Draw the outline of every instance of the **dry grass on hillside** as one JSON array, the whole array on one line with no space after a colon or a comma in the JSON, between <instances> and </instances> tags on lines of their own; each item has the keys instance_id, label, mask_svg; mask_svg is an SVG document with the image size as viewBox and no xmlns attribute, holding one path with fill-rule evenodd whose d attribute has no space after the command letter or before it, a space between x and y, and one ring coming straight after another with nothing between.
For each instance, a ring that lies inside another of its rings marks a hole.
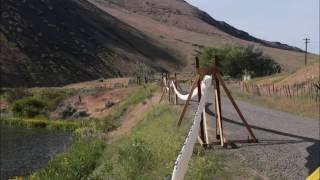
<instances>
[{"instance_id":1,"label":"dry grass on hillside","mask_svg":"<svg viewBox=\"0 0 320 180\"><path fill-rule=\"evenodd\" d=\"M101 0L89 0L94 4L104 11L109 13L113 16L141 31L157 40L161 46L176 50L186 63L185 67L174 68L186 71L194 70L193 64L195 55L205 47L221 47L227 44L236 44L249 45L253 44L263 49L266 54L274 58L283 68L285 72L289 72L291 73L304 66L304 55L303 53L279 49L261 46L261 45L234 37L196 18L193 18L190 7L183 9L184 14L178 15L169 12L165 15L163 15L163 19L157 19L157 14L145 14L145 12L133 11L127 9L139 9L136 7L130 7L126 9L108 4ZM315 62L320 56L309 54L309 63ZM171 10L177 5L173 0ZM166 10L170 7L165 6ZM139 7L143 9L147 7ZM185 18L187 14L189 18ZM174 24L175 20L178 24ZM177 9L181 9L179 6Z\"/></svg>"},{"instance_id":2,"label":"dry grass on hillside","mask_svg":"<svg viewBox=\"0 0 320 180\"><path fill-rule=\"evenodd\" d=\"M301 84L310 80L313 80L318 79L319 81L320 73L320 64L318 63L314 63L300 69L294 73L290 75L281 81L277 83L278 86L287 85Z\"/></svg>"}]
</instances>

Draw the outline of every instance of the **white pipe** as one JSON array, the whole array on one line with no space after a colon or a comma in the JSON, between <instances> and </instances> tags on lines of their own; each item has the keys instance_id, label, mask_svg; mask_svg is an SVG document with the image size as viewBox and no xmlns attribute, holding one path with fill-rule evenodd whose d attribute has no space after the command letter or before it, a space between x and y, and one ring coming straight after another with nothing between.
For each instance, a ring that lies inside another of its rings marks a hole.
<instances>
[{"instance_id":1,"label":"white pipe","mask_svg":"<svg viewBox=\"0 0 320 180\"><path fill-rule=\"evenodd\" d=\"M178 91L174 83L173 82L172 80L170 86L172 86L174 89L175 94L177 95L179 99L186 101L189 95L190 94L183 94ZM210 76L206 75L206 77L205 75L203 81L201 81L201 87L202 93L203 95L203 90L208 86L203 82L206 81L210 81L212 80L212 76ZM195 88L191 97L191 99L195 98L198 94L198 88ZM210 84L211 86L211 83Z\"/></svg>"},{"instance_id":2,"label":"white pipe","mask_svg":"<svg viewBox=\"0 0 320 180\"><path fill-rule=\"evenodd\" d=\"M186 172L187 171L188 163L192 155L194 146L195 143L199 133L201 118L201 114L205 108L205 105L207 97L207 90L208 88L211 84L211 79L213 78L204 78L203 82L205 86L203 90L203 95L201 99L197 110L194 119L193 124L186 138L183 146L176 160L172 175L171 180L183 180Z\"/></svg>"}]
</instances>

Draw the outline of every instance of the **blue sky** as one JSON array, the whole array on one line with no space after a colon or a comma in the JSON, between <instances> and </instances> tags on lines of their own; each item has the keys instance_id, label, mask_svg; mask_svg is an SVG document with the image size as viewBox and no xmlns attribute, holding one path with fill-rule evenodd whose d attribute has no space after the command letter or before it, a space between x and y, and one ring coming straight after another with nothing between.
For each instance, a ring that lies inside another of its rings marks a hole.
<instances>
[{"instance_id":1,"label":"blue sky","mask_svg":"<svg viewBox=\"0 0 320 180\"><path fill-rule=\"evenodd\" d=\"M304 49L305 45L303 39L307 37L311 39L311 43L309 45L309 49L311 52L319 54L319 0L185 0L189 3L205 11L217 20L222 20L239 29L243 30L256 37L271 41L278 41Z\"/></svg>"}]
</instances>

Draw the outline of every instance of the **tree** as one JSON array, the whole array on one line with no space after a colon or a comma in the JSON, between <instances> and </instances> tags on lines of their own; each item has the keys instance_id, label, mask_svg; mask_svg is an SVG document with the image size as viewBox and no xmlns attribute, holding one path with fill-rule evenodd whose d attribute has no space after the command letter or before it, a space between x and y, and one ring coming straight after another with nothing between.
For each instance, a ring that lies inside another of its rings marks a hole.
<instances>
[{"instance_id":1,"label":"tree","mask_svg":"<svg viewBox=\"0 0 320 180\"><path fill-rule=\"evenodd\" d=\"M240 78L245 72L248 73L254 77L264 76L269 75L276 73L281 73L281 66L277 63L270 57L265 55L262 50L253 46L241 46L239 45L235 46L231 46L229 45L219 49L215 48L206 48L200 56L200 66L212 66L213 60L214 60L214 56L218 56L220 60L220 67L219 65L220 70L224 75L228 75L235 78Z\"/></svg>"}]
</instances>

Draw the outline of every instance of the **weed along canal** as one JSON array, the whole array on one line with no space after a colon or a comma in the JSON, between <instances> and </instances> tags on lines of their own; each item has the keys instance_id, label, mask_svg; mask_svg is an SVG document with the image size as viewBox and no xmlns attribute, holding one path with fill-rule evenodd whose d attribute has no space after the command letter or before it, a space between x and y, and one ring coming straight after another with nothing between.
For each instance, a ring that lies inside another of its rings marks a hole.
<instances>
[{"instance_id":1,"label":"weed along canal","mask_svg":"<svg viewBox=\"0 0 320 180\"><path fill-rule=\"evenodd\" d=\"M67 132L61 131L56 131L40 128L25 128L15 127L0 125L0 147L1 145L0 154L0 179L3 180L7 179L13 176L22 176L27 175L37 170L46 166L50 158L55 155L62 152L66 151L71 143L72 139L72 134Z\"/></svg>"}]
</instances>

